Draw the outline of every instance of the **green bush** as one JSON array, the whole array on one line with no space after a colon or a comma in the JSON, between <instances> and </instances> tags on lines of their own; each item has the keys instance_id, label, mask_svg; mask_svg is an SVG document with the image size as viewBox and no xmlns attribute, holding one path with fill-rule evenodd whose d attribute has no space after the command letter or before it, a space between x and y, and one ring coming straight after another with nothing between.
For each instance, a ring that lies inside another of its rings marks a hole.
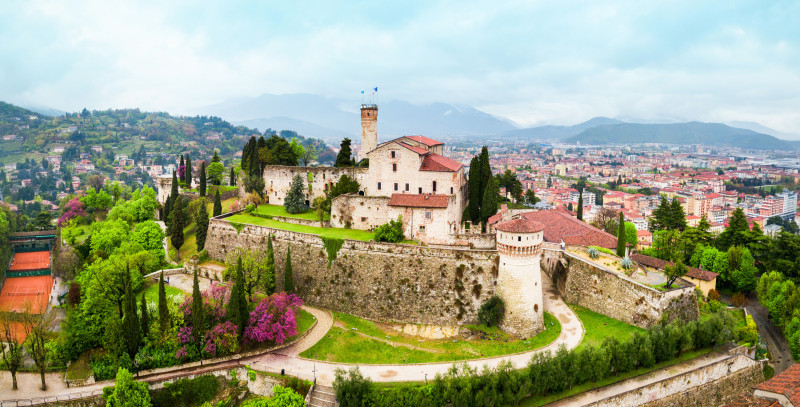
<instances>
[{"instance_id":1,"label":"green bush","mask_svg":"<svg viewBox=\"0 0 800 407\"><path fill-rule=\"evenodd\" d=\"M374 233L376 241L394 243L401 242L405 238L403 231L402 217L398 217L398 220L391 220L387 223L379 226Z\"/></svg>"},{"instance_id":2,"label":"green bush","mask_svg":"<svg viewBox=\"0 0 800 407\"><path fill-rule=\"evenodd\" d=\"M251 204L245 206L244 211L246 213L252 213L255 208L255 205Z\"/></svg>"},{"instance_id":3,"label":"green bush","mask_svg":"<svg viewBox=\"0 0 800 407\"><path fill-rule=\"evenodd\" d=\"M587 253L591 259L597 259L599 256L599 250L595 247L590 247L587 249Z\"/></svg>"},{"instance_id":4,"label":"green bush","mask_svg":"<svg viewBox=\"0 0 800 407\"><path fill-rule=\"evenodd\" d=\"M616 253L613 251L609 249L602 247L594 246L590 246L589 249L593 249L592 248L600 252L616 256Z\"/></svg>"},{"instance_id":5,"label":"green bush","mask_svg":"<svg viewBox=\"0 0 800 407\"><path fill-rule=\"evenodd\" d=\"M485 325L486 327L498 326L504 317L505 311L505 306L503 300L498 296L496 295L491 297L481 305L477 315L479 324Z\"/></svg>"},{"instance_id":6,"label":"green bush","mask_svg":"<svg viewBox=\"0 0 800 407\"><path fill-rule=\"evenodd\" d=\"M220 385L216 376L212 375L205 375L192 379L181 379L171 383L165 383L164 388L153 392L152 397L152 402L154 407L181 407L198 406L210 400L216 395L219 390Z\"/></svg>"}]
</instances>

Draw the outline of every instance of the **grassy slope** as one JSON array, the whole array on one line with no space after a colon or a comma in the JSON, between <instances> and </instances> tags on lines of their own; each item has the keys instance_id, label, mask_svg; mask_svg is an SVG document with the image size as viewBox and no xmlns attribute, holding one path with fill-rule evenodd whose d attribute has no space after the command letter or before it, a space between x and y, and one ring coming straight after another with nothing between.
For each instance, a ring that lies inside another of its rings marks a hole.
<instances>
[{"instance_id":1,"label":"grassy slope","mask_svg":"<svg viewBox=\"0 0 800 407\"><path fill-rule=\"evenodd\" d=\"M157 304L158 300L158 283L150 285L143 291L148 304ZM168 297L174 296L178 296L182 297L187 294L179 289L165 284L165 292Z\"/></svg>"},{"instance_id":2,"label":"grassy slope","mask_svg":"<svg viewBox=\"0 0 800 407\"><path fill-rule=\"evenodd\" d=\"M495 334L496 339L466 340L456 339L426 340L420 341L418 337L407 336L388 328L383 328L373 322L342 313L335 313L336 320L344 325L345 329L334 327L322 340L306 351L301 356L315 359L349 363L419 363L463 360L521 352L541 348L553 342L561 332L561 327L556 318L545 312L545 324L547 329L535 337L528 340L515 340L502 333ZM379 340L366 337L363 334L397 343L409 345L422 349L413 349L405 346L389 344Z\"/></svg>"},{"instance_id":3,"label":"grassy slope","mask_svg":"<svg viewBox=\"0 0 800 407\"><path fill-rule=\"evenodd\" d=\"M367 231L352 229L330 228L324 228L309 226L292 224L258 217L247 214L236 214L225 219L234 222L263 226L283 230L313 234L329 237L336 237L346 239L368 241L374 238L374 233Z\"/></svg>"},{"instance_id":4,"label":"grassy slope","mask_svg":"<svg viewBox=\"0 0 800 407\"><path fill-rule=\"evenodd\" d=\"M613 336L621 341L629 338L634 332L639 331L644 332L644 329L626 323L606 316L576 305L569 305L571 307L583 324L585 331L584 337L577 349L581 349L587 346L599 346L606 337Z\"/></svg>"},{"instance_id":5,"label":"grassy slope","mask_svg":"<svg viewBox=\"0 0 800 407\"><path fill-rule=\"evenodd\" d=\"M257 207L254 212L259 215L279 216L284 217L317 221L318 219L317 215L311 210L302 213L294 214L287 213L285 206L262 204ZM324 219L329 220L331 214L325 213Z\"/></svg>"}]
</instances>

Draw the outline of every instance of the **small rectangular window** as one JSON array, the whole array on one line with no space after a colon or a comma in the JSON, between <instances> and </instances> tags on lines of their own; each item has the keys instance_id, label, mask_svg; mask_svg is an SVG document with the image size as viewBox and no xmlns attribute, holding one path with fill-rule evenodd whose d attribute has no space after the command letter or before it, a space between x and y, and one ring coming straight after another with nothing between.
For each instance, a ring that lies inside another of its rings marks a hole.
<instances>
[{"instance_id":1,"label":"small rectangular window","mask_svg":"<svg viewBox=\"0 0 800 407\"><path fill-rule=\"evenodd\" d=\"M421 194L422 194L422 188L420 188L422 187L418 188L418 193Z\"/></svg>"},{"instance_id":2,"label":"small rectangular window","mask_svg":"<svg viewBox=\"0 0 800 407\"><path fill-rule=\"evenodd\" d=\"M432 217L432 212L430 211L426 211L425 214L425 219L431 219Z\"/></svg>"},{"instance_id":3,"label":"small rectangular window","mask_svg":"<svg viewBox=\"0 0 800 407\"><path fill-rule=\"evenodd\" d=\"M378 182L377 185L377 189L380 190L381 190L381 182Z\"/></svg>"},{"instance_id":4,"label":"small rectangular window","mask_svg":"<svg viewBox=\"0 0 800 407\"><path fill-rule=\"evenodd\" d=\"M405 186L405 190L407 193L410 189L410 187L409 183L406 183Z\"/></svg>"},{"instance_id":5,"label":"small rectangular window","mask_svg":"<svg viewBox=\"0 0 800 407\"><path fill-rule=\"evenodd\" d=\"M450 194L453 194L454 192L454 188L452 187L450 187Z\"/></svg>"},{"instance_id":6,"label":"small rectangular window","mask_svg":"<svg viewBox=\"0 0 800 407\"><path fill-rule=\"evenodd\" d=\"M393 149L393 151L391 151L391 158L396 158L396 153Z\"/></svg>"},{"instance_id":7,"label":"small rectangular window","mask_svg":"<svg viewBox=\"0 0 800 407\"><path fill-rule=\"evenodd\" d=\"M421 233L425 233L426 227L424 225L420 225L419 228L419 232Z\"/></svg>"},{"instance_id":8,"label":"small rectangular window","mask_svg":"<svg viewBox=\"0 0 800 407\"><path fill-rule=\"evenodd\" d=\"M398 164L394 163L392 165L393 172L396 172L397 170L397 165Z\"/></svg>"},{"instance_id":9,"label":"small rectangular window","mask_svg":"<svg viewBox=\"0 0 800 407\"><path fill-rule=\"evenodd\" d=\"M399 187L398 188L398 183L394 183L394 190L397 191L398 191Z\"/></svg>"},{"instance_id":10,"label":"small rectangular window","mask_svg":"<svg viewBox=\"0 0 800 407\"><path fill-rule=\"evenodd\" d=\"M432 191L435 193L437 189L437 185L436 181L433 181L432 186Z\"/></svg>"}]
</instances>

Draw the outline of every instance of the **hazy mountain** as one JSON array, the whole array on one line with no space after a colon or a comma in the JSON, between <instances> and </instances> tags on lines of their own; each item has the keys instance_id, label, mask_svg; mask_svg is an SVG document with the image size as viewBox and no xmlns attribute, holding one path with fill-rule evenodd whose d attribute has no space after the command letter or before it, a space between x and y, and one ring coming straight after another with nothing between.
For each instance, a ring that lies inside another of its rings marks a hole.
<instances>
[{"instance_id":1,"label":"hazy mountain","mask_svg":"<svg viewBox=\"0 0 800 407\"><path fill-rule=\"evenodd\" d=\"M733 121L725 123L733 127L742 128L769 135L782 139L789 140L796 140L800 139L800 135L796 134L782 132L768 127L756 122L740 121Z\"/></svg>"},{"instance_id":2,"label":"hazy mountain","mask_svg":"<svg viewBox=\"0 0 800 407\"><path fill-rule=\"evenodd\" d=\"M680 144L684 145L695 144L736 147L767 150L796 149L797 144L768 135L750 130L732 127L724 124L715 123L689 122L670 124L647 124L625 123L598 126L587 129L577 135L568 138L566 142L579 142L586 145L611 144L659 143L668 144Z\"/></svg>"},{"instance_id":3,"label":"hazy mountain","mask_svg":"<svg viewBox=\"0 0 800 407\"><path fill-rule=\"evenodd\" d=\"M53 117L63 116L66 112L62 110L39 106L27 106L23 105L22 107L42 115Z\"/></svg>"},{"instance_id":4,"label":"hazy mountain","mask_svg":"<svg viewBox=\"0 0 800 407\"><path fill-rule=\"evenodd\" d=\"M598 126L622 123L622 121L605 117L596 117L584 122L576 125L566 126L549 125L519 129L508 131L501 136L516 139L534 139L538 140L561 139L577 135L587 129Z\"/></svg>"},{"instance_id":5,"label":"hazy mountain","mask_svg":"<svg viewBox=\"0 0 800 407\"><path fill-rule=\"evenodd\" d=\"M338 146L343 138L347 137L354 139L355 135L341 130L324 127L305 121L287 117L281 117L279 116L262 119L235 121L235 124L244 126L250 128L256 128L263 132L267 128L279 131L282 130L293 130L304 137L317 138L323 140L330 145Z\"/></svg>"},{"instance_id":6,"label":"hazy mountain","mask_svg":"<svg viewBox=\"0 0 800 407\"><path fill-rule=\"evenodd\" d=\"M280 125L297 124L316 134L305 134L298 128L291 128L301 134L326 139L339 139L344 135L351 137L355 142L360 142L360 101L328 98L322 96L305 94L272 95L265 94L255 98L237 98L201 109L200 114L213 115L235 122L257 127L262 131L268 127L279 130ZM461 135L492 135L512 130L517 127L507 119L497 117L470 107L459 107L442 103L423 105L415 105L404 101L391 100L380 103L378 126L379 139L384 140L398 136L413 134L423 134L431 137Z\"/></svg>"}]
</instances>

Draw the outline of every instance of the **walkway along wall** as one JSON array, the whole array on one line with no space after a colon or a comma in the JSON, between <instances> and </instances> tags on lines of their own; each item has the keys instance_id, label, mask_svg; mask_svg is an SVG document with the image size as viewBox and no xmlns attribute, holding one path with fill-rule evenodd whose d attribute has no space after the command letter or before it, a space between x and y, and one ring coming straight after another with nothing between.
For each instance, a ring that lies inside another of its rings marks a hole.
<instances>
[{"instance_id":1,"label":"walkway along wall","mask_svg":"<svg viewBox=\"0 0 800 407\"><path fill-rule=\"evenodd\" d=\"M330 262L322 237L316 235L293 232L252 225L232 225L223 217L210 219L206 248L213 259L221 261L238 246L266 250L268 236L272 234L276 262L278 287L282 288L287 246L291 246L294 283L298 292L307 304L377 320L442 325L452 325L454 321L465 324L477 322L477 311L482 303L495 293L498 256L496 250L475 250L346 240Z\"/></svg>"},{"instance_id":2,"label":"walkway along wall","mask_svg":"<svg viewBox=\"0 0 800 407\"><path fill-rule=\"evenodd\" d=\"M544 249L541 269L550 277L566 302L578 305L619 320L645 328L664 320L671 321L675 319L692 320L699 317L696 294L694 286L688 285L684 287L663 292L631 280L625 276L589 263L581 258L561 250Z\"/></svg>"}]
</instances>

